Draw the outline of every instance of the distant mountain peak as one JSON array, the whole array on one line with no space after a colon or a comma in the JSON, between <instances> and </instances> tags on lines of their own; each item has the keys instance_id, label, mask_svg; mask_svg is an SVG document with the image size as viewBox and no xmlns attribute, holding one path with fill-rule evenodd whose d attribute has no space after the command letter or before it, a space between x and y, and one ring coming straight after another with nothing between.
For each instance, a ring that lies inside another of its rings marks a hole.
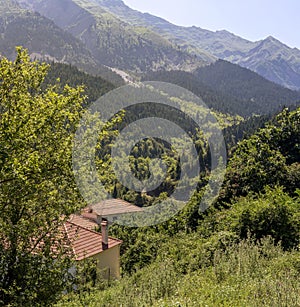
<instances>
[{"instance_id":1,"label":"distant mountain peak","mask_svg":"<svg viewBox=\"0 0 300 307\"><path fill-rule=\"evenodd\" d=\"M273 43L279 44L283 44L283 43L274 37L270 35L271 36L269 36L262 41Z\"/></svg>"},{"instance_id":2,"label":"distant mountain peak","mask_svg":"<svg viewBox=\"0 0 300 307\"><path fill-rule=\"evenodd\" d=\"M267 36L265 40L269 40L272 41L276 39L273 37L273 36L269 35L268 38Z\"/></svg>"},{"instance_id":3,"label":"distant mountain peak","mask_svg":"<svg viewBox=\"0 0 300 307\"><path fill-rule=\"evenodd\" d=\"M268 49L269 47L271 53L270 54L274 56L279 50L279 52L283 50L289 51L293 49L283 43L279 40L272 36L268 36L268 37L258 42L259 43L256 48L263 48ZM296 52L298 51L298 52L300 56L300 53L298 49Z\"/></svg>"},{"instance_id":4,"label":"distant mountain peak","mask_svg":"<svg viewBox=\"0 0 300 307\"><path fill-rule=\"evenodd\" d=\"M228 34L232 34L232 33L224 29L220 29L222 30L217 30L216 33Z\"/></svg>"}]
</instances>

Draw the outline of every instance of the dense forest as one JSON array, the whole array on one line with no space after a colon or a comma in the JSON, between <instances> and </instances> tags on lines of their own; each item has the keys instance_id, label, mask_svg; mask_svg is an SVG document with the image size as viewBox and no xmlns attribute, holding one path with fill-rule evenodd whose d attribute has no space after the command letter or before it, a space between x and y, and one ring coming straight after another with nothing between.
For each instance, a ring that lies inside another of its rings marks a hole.
<instances>
[{"instance_id":1,"label":"dense forest","mask_svg":"<svg viewBox=\"0 0 300 307\"><path fill-rule=\"evenodd\" d=\"M265 111L254 116L252 106L243 114L244 106L237 103L242 96L249 100L248 89L239 84L238 93L225 84L212 84L213 76L205 83L201 77L201 69L193 75L184 73L181 85L196 93L207 95L223 130L227 144L228 165L220 194L205 212L198 210L211 172L209 143L188 116L180 110L160 107L159 114L186 129L196 147L201 168L195 192L186 206L169 220L154 226L138 228L115 225L110 226L110 235L123 241L121 248L122 279L118 281L103 280L90 263L83 263L75 279L67 273L74 261L64 256L69 251L56 234L64 218L86 205L76 186L72 172L72 142L80 118L89 104L116 87L102 78L88 75L69 65L57 64L48 65L31 61L26 51L18 47L16 60L12 62L4 58L0 61L0 149L0 207L2 214L0 218L0 304L11 306L277 306L298 306L300 289L300 218L300 109L295 106L296 93L268 83L265 92L275 91L274 97L261 95L262 87L252 94ZM111 170L111 144L123 127L136 120L151 115L152 104L145 103L124 110L109 121L98 140L95 160L99 177L111 194L142 207L149 207L168 197L177 186L180 176L180 159L172 146L161 139L151 138L142 140L135 145L130 153L130 163L133 174L140 179L150 178L150 161L155 157L164 160L167 170L162 184L154 190L146 193L132 191L121 184ZM182 78L179 72L162 72L155 76L161 81L175 82ZM217 76L225 63L216 63L213 75ZM285 95L293 108L283 108ZM232 102L234 111L228 112L225 101ZM59 247L54 255L51 247L54 241ZM196 162L190 157L188 163L192 169ZM204 113L200 106L196 106L195 113ZM180 134L174 141L180 143ZM269 107L269 99L275 103Z\"/></svg>"},{"instance_id":2,"label":"dense forest","mask_svg":"<svg viewBox=\"0 0 300 307\"><path fill-rule=\"evenodd\" d=\"M284 107L295 106L300 99L299 92L290 90L272 82L267 80L251 71L223 60L219 60L212 64L199 68L192 73L180 71L162 71L149 73L143 76L141 80L153 80L173 83L186 88L200 97L210 107L223 113L236 114L245 117L250 117L254 115L264 115L280 111Z\"/></svg>"},{"instance_id":3,"label":"dense forest","mask_svg":"<svg viewBox=\"0 0 300 307\"><path fill-rule=\"evenodd\" d=\"M96 101L99 97L116 87L116 85L100 76L93 76L79 70L77 67L70 65L52 62L43 83L43 88L46 88L49 84L53 85L57 85L59 84L62 89L67 84L70 86L75 87L80 86L84 86L84 93L86 97L86 102L89 103Z\"/></svg>"}]
</instances>

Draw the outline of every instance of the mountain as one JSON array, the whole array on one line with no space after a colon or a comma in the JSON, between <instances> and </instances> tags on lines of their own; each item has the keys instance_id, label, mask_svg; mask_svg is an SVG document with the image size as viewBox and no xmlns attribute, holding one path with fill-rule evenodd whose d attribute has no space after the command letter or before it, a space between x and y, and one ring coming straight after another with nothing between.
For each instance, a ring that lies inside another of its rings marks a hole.
<instances>
[{"instance_id":1,"label":"mountain","mask_svg":"<svg viewBox=\"0 0 300 307\"><path fill-rule=\"evenodd\" d=\"M126 72L133 73L138 77L142 75L142 80L157 80L171 82L187 88L203 98L209 107L221 112L248 117L254 114L264 114L277 112L285 106L295 105L299 100L299 93L284 88L269 81L245 68L217 58L218 57L231 57L232 62L243 61L242 65L258 71L269 79L277 78L274 82L281 83L284 78L286 85L292 79L297 81L297 74L285 60L290 51L290 47L283 48L280 42L271 37L259 43L250 42L225 31L212 32L194 27L186 28L173 25L162 19L148 14L144 14L131 9L120 0L17 0L22 9L13 0L6 1L1 0L3 4L0 12L2 32L1 52L12 58L15 44L28 47L33 57L44 58L58 62L70 63L82 68L87 66L103 70L100 75L118 85L122 83L121 78L113 80L109 75L117 75L113 71L127 77ZM214 57L203 51L203 47L218 56ZM297 57L289 59L297 66ZM193 44L182 42L194 40ZM257 57L265 60L257 62ZM247 58L242 56L247 53Z\"/></svg>"},{"instance_id":2,"label":"mountain","mask_svg":"<svg viewBox=\"0 0 300 307\"><path fill-rule=\"evenodd\" d=\"M140 26L134 26L122 21L114 15L105 10L96 1L78 0L20 0L23 6L29 8L54 21L56 25L65 30L80 40L91 52L94 58L105 65L123 70L140 71L156 70L161 68L191 70L202 65L210 59L204 54L193 55L181 49L173 43L147 28Z\"/></svg>"},{"instance_id":3,"label":"mountain","mask_svg":"<svg viewBox=\"0 0 300 307\"><path fill-rule=\"evenodd\" d=\"M285 106L293 106L300 102L300 93L283 87L262 77L256 73L247 69L223 60L219 60L214 63L199 68L192 73L177 71L163 71L148 73L141 78L144 80L150 80L174 83L187 89L202 98L205 103L210 107L220 112L247 117L254 115L260 115L278 112Z\"/></svg>"},{"instance_id":4,"label":"mountain","mask_svg":"<svg viewBox=\"0 0 300 307\"><path fill-rule=\"evenodd\" d=\"M300 90L300 50L291 48L272 37L256 42L249 41L224 30L215 32L196 27L183 27L175 25L161 18L134 10L129 7L121 0L17 0L24 6L54 21L56 25L78 38L91 53L96 60L107 66L124 70L142 72L162 69L191 71L204 64L209 64L219 59L225 60L252 70L269 80L295 90Z\"/></svg>"},{"instance_id":5,"label":"mountain","mask_svg":"<svg viewBox=\"0 0 300 307\"><path fill-rule=\"evenodd\" d=\"M271 36L266 39L259 42L255 47L245 54L242 58L234 60L232 61L240 65L255 71L268 79L292 89L299 89L300 81L300 52L297 48L292 49L282 43Z\"/></svg>"},{"instance_id":6,"label":"mountain","mask_svg":"<svg viewBox=\"0 0 300 307\"><path fill-rule=\"evenodd\" d=\"M67 32L58 27L54 22L39 14L22 8L15 1L9 0L0 0L0 54L10 59L15 58L15 46L22 46L27 48L32 58L53 62L68 63L76 66L88 72L103 76L106 79L118 85L123 83L122 79L113 72L94 59L90 52L81 41L77 39Z\"/></svg>"},{"instance_id":7,"label":"mountain","mask_svg":"<svg viewBox=\"0 0 300 307\"><path fill-rule=\"evenodd\" d=\"M235 64L222 60L218 60L218 61L208 66L198 68L194 73L201 82L218 92L225 93L229 96L233 97L241 102L240 108L244 114L248 115L274 113L286 106L295 105L300 99L300 95L298 91L293 91L266 79L254 72Z\"/></svg>"},{"instance_id":8,"label":"mountain","mask_svg":"<svg viewBox=\"0 0 300 307\"><path fill-rule=\"evenodd\" d=\"M10 58L12 58L15 54L15 45L21 45L29 49L32 57L51 60L59 62L65 62L80 65L84 64L95 65L96 63L92 58L90 53L81 42L68 33L62 30L51 21L40 15L20 8L16 3L10 0L0 0L0 30L1 34L0 38L1 54Z\"/></svg>"},{"instance_id":9,"label":"mountain","mask_svg":"<svg viewBox=\"0 0 300 307\"><path fill-rule=\"evenodd\" d=\"M208 107L220 112L235 115L239 115L244 116L248 115L242 102L234 97L218 91L209 86L205 84L198 78L193 74L188 72L180 71L160 71L156 72L152 72L142 76L142 81L156 81L172 83L187 89L202 99L203 101Z\"/></svg>"},{"instance_id":10,"label":"mountain","mask_svg":"<svg viewBox=\"0 0 300 307\"><path fill-rule=\"evenodd\" d=\"M197 27L183 27L175 25L161 18L146 13L142 13L132 9L125 5L123 1L119 0L92 0L100 6L104 8L124 21L136 26L141 26L146 27L159 34L170 41L180 46L182 50L185 50L197 55L205 53L212 57L223 59L250 69L258 73L267 79L292 89L300 90L300 50L289 47L272 37L256 42L252 42L237 36L227 31L210 31Z\"/></svg>"}]
</instances>

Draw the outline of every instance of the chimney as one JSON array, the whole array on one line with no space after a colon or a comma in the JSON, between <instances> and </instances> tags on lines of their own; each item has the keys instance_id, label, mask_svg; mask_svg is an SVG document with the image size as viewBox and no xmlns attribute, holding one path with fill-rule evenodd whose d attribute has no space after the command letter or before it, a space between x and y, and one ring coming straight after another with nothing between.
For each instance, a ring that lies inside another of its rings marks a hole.
<instances>
[{"instance_id":1,"label":"chimney","mask_svg":"<svg viewBox=\"0 0 300 307\"><path fill-rule=\"evenodd\" d=\"M102 242L102 249L104 250L108 249L108 222L105 220L104 219L101 223Z\"/></svg>"}]
</instances>

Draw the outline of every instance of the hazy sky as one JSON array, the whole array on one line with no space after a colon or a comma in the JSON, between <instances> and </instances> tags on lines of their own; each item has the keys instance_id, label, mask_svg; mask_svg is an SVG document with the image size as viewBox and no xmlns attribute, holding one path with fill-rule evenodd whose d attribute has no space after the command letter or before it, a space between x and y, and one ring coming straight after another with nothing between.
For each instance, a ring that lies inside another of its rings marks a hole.
<instances>
[{"instance_id":1,"label":"hazy sky","mask_svg":"<svg viewBox=\"0 0 300 307\"><path fill-rule=\"evenodd\" d=\"M259 40L271 35L292 47L300 48L300 0L192 0L123 0L127 5L142 12L148 12L161 17L175 24L187 26L196 25L203 28L211 30L220 30L224 29L250 40L254 41Z\"/></svg>"}]
</instances>

